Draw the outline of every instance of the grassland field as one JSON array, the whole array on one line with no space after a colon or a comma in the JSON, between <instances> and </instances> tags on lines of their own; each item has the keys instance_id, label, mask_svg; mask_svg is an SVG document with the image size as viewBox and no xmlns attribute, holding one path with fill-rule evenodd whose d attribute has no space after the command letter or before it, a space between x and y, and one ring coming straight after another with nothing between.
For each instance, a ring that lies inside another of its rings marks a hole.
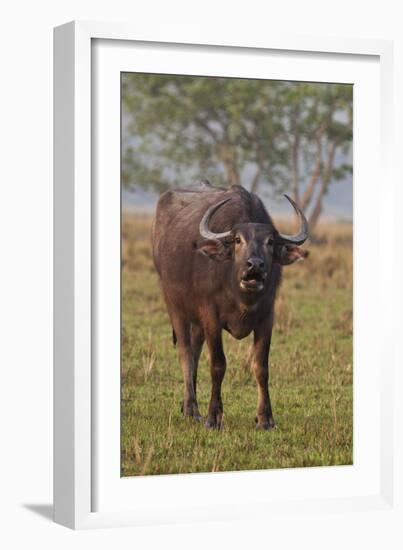
<instances>
[{"instance_id":1,"label":"grassland field","mask_svg":"<svg viewBox=\"0 0 403 550\"><path fill-rule=\"evenodd\" d=\"M310 250L309 259L285 268L282 285L278 295L270 358L270 390L276 429L266 432L255 431L256 385L248 360L252 337L239 341L224 333L224 344L227 360L227 369L223 385L224 425L220 431L209 429L189 418L183 418L180 409L183 391L182 377L170 325L151 258L150 238L151 216L124 212L122 231L122 315L121 414L121 475L125 476L195 472L206 472L351 464L353 452L352 277L352 227L348 224L322 224L316 231L317 242L304 245ZM201 414L206 415L211 387L207 354L204 348L200 361L198 379L198 398Z\"/></svg>"}]
</instances>

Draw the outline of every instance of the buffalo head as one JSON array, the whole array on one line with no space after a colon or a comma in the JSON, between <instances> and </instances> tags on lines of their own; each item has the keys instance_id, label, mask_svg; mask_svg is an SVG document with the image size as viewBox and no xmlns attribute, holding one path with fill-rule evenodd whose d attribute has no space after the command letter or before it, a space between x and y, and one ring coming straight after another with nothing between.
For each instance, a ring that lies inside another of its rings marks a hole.
<instances>
[{"instance_id":1,"label":"buffalo head","mask_svg":"<svg viewBox=\"0 0 403 550\"><path fill-rule=\"evenodd\" d=\"M300 228L298 233L294 235L287 235L279 233L272 225L257 223L242 223L236 224L228 231L217 233L212 232L209 228L210 220L215 212L231 199L227 199L209 207L203 216L199 228L201 236L205 239L198 246L199 250L209 257L217 261L231 260L234 265L233 274L235 279L235 283L243 293L260 293L269 279L273 263L277 262L284 266L304 258L308 253L297 246L303 244L308 237L308 223L302 211L291 198L285 195L297 214L300 222Z\"/></svg>"}]
</instances>

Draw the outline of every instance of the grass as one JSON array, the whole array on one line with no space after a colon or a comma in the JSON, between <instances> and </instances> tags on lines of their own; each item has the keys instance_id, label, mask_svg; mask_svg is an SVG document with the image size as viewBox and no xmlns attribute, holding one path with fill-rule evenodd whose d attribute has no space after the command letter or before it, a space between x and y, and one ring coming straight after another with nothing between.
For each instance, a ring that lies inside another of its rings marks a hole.
<instances>
[{"instance_id":1,"label":"grass","mask_svg":"<svg viewBox=\"0 0 403 550\"><path fill-rule=\"evenodd\" d=\"M221 471L351 464L353 447L352 440L352 235L350 225L329 225L318 228L318 244L308 244L311 253L308 260L284 269L284 278L276 306L276 320L271 349L270 392L277 428L268 432L257 432L254 427L256 400L255 382L247 361L251 342L250 337L238 342L225 333L224 342L227 359L227 370L223 385L224 426L220 431L210 430L181 415L182 377L168 319L151 259L149 234L151 221L150 217L131 214L123 218L122 367L121 471L123 476ZM211 386L206 352L204 349L199 366L198 399L201 413L206 414Z\"/></svg>"}]
</instances>

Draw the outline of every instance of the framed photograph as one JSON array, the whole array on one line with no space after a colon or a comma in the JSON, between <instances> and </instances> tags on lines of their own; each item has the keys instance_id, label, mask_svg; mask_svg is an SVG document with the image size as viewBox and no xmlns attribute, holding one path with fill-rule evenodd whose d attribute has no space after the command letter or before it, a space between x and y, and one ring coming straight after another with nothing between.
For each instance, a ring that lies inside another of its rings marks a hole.
<instances>
[{"instance_id":1,"label":"framed photograph","mask_svg":"<svg viewBox=\"0 0 403 550\"><path fill-rule=\"evenodd\" d=\"M263 517L283 513L353 510L394 513L394 319L390 309L394 286L393 264L394 246L392 212L395 207L392 155L393 85L393 43L382 41L282 35L224 41L207 34L202 44L185 35L150 36L124 25L73 22L54 29L55 179L55 522L74 528Z\"/></svg>"}]
</instances>

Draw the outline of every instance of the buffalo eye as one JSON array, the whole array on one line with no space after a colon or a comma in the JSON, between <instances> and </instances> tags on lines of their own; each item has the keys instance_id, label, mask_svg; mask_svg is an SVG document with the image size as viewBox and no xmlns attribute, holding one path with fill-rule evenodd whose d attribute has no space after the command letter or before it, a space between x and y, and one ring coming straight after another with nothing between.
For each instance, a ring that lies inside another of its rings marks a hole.
<instances>
[{"instance_id":1,"label":"buffalo eye","mask_svg":"<svg viewBox=\"0 0 403 550\"><path fill-rule=\"evenodd\" d=\"M272 246L274 242L274 240L271 236L269 239L268 237L267 243L266 241L267 246Z\"/></svg>"},{"instance_id":2,"label":"buffalo eye","mask_svg":"<svg viewBox=\"0 0 403 550\"><path fill-rule=\"evenodd\" d=\"M236 244L240 244L241 242L241 238L238 236L235 237L235 242Z\"/></svg>"}]
</instances>

